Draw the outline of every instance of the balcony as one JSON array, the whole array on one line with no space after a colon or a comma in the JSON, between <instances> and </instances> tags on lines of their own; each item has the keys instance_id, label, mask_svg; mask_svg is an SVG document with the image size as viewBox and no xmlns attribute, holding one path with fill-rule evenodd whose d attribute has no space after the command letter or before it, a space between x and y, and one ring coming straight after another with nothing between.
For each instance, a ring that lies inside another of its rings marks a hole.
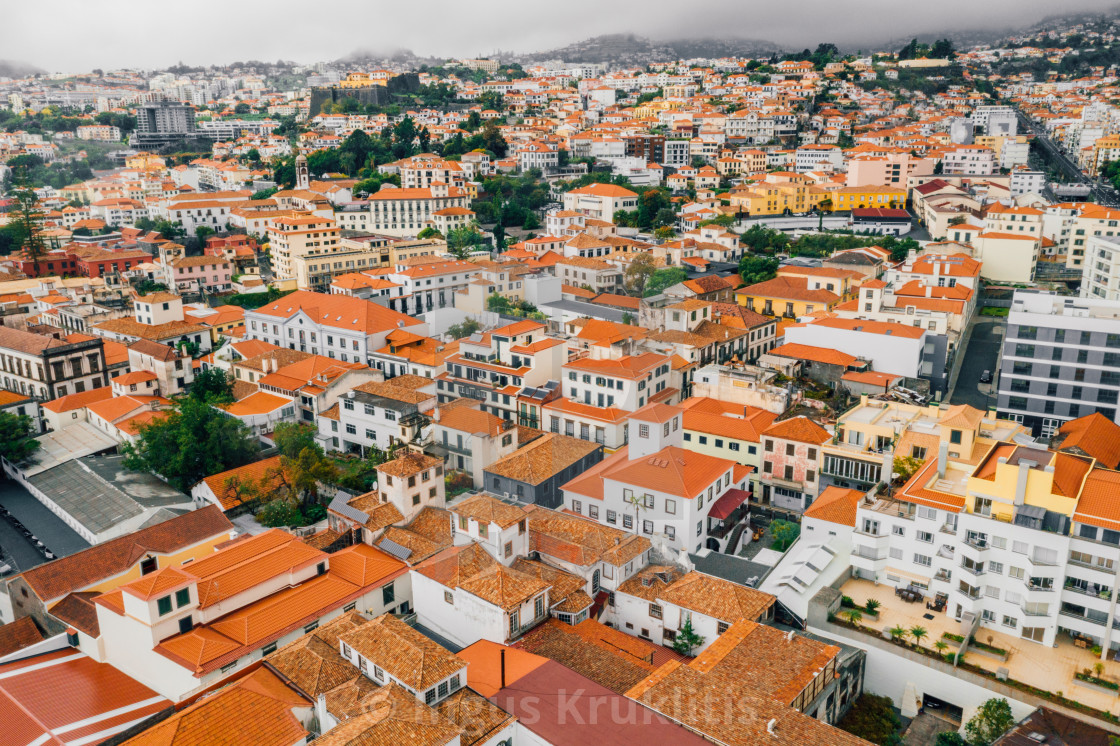
<instances>
[{"instance_id":1,"label":"balcony","mask_svg":"<svg viewBox=\"0 0 1120 746\"><path fill-rule=\"evenodd\" d=\"M970 566L962 562L959 566L961 569L969 573L974 576L979 576L984 574L984 569L982 564L975 566Z\"/></svg>"},{"instance_id":2,"label":"balcony","mask_svg":"<svg viewBox=\"0 0 1120 746\"><path fill-rule=\"evenodd\" d=\"M951 581L951 572L947 570L942 569L937 571L933 578L936 581L947 582Z\"/></svg>"}]
</instances>

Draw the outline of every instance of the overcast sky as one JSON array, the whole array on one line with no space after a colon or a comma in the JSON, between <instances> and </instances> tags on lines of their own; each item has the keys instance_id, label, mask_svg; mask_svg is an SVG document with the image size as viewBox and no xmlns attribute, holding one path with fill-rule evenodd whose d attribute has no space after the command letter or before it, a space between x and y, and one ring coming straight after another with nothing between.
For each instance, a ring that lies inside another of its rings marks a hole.
<instances>
[{"instance_id":1,"label":"overcast sky","mask_svg":"<svg viewBox=\"0 0 1120 746\"><path fill-rule=\"evenodd\" d=\"M789 48L801 48L825 41L862 46L872 39L891 39L948 29L1021 27L1060 12L1099 11L1115 7L1118 0L959 0L893 5L877 0L785 0L565 0L561 2L494 0L427 0L418 3L395 0L264 0L195 0L189 3L168 3L157 0L56 0L43 4L18 0L0 0L0 58L32 63L50 71L78 72L97 67L164 67L180 61L194 65L250 59L312 61L336 59L358 49L409 49L422 56L466 56L502 50L525 51L548 49L599 34L627 32L657 38L728 36L769 40Z\"/></svg>"}]
</instances>

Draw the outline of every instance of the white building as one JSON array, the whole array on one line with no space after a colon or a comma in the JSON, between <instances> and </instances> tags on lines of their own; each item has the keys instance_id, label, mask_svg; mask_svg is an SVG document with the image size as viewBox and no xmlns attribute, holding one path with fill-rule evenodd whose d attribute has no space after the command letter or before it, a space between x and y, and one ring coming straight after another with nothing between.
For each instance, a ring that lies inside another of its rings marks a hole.
<instances>
[{"instance_id":1,"label":"white building","mask_svg":"<svg viewBox=\"0 0 1120 746\"><path fill-rule=\"evenodd\" d=\"M698 551L706 547L709 531L719 527L718 519L709 517L712 508L723 498L726 504L747 496L749 470L733 461L688 451L683 448L682 409L664 404L650 404L630 416L628 447L613 454L563 487L565 509L604 524L640 533L662 546L677 551Z\"/></svg>"},{"instance_id":2,"label":"white building","mask_svg":"<svg viewBox=\"0 0 1120 746\"><path fill-rule=\"evenodd\" d=\"M340 360L370 363L369 353L385 347L387 335L395 329L406 329L417 335L426 336L428 329L425 323L367 300L337 294L329 295L307 291L296 291L274 302L245 313L246 338L266 341L279 347L294 349Z\"/></svg>"}]
</instances>

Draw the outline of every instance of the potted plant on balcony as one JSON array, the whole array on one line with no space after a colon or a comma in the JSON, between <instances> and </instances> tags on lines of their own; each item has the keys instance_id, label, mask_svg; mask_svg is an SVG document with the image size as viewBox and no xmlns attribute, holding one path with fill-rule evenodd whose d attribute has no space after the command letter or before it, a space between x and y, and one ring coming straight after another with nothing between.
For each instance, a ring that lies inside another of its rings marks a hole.
<instances>
[{"instance_id":1,"label":"potted plant on balcony","mask_svg":"<svg viewBox=\"0 0 1120 746\"><path fill-rule=\"evenodd\" d=\"M881 604L877 599L869 599L865 602L864 609L869 616L876 618L879 616L878 610Z\"/></svg>"},{"instance_id":2,"label":"potted plant on balcony","mask_svg":"<svg viewBox=\"0 0 1120 746\"><path fill-rule=\"evenodd\" d=\"M919 648L921 647L921 639L928 635L928 631L922 626L914 626L909 631L910 636L914 639L915 646Z\"/></svg>"},{"instance_id":3,"label":"potted plant on balcony","mask_svg":"<svg viewBox=\"0 0 1120 746\"><path fill-rule=\"evenodd\" d=\"M897 625L889 630L889 632L893 641L901 644L905 644L905 638L909 632L905 628L900 625Z\"/></svg>"}]
</instances>

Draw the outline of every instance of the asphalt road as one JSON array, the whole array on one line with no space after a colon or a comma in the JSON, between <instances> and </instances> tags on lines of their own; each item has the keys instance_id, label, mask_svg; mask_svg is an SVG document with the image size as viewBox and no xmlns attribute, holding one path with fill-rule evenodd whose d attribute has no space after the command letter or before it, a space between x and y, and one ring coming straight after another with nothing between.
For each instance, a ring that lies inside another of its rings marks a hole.
<instances>
[{"instance_id":1,"label":"asphalt road","mask_svg":"<svg viewBox=\"0 0 1120 746\"><path fill-rule=\"evenodd\" d=\"M1116 206L1120 201L1120 195L1107 184L1090 179L1080 168L1062 149L1059 145L1050 140L1045 132L1021 112L1017 111L1017 115L1021 124L1034 135L1035 141L1039 148L1064 170L1070 178L1083 183L1089 186L1093 196L1098 203L1108 206Z\"/></svg>"},{"instance_id":2,"label":"asphalt road","mask_svg":"<svg viewBox=\"0 0 1120 746\"><path fill-rule=\"evenodd\" d=\"M968 404L978 409L985 410L996 403L996 386L998 382L997 364L1006 322L1005 318L979 317L975 323L967 348L964 353L956 386L950 399L950 404ZM991 371L994 378L991 384L980 384L979 380L984 370Z\"/></svg>"},{"instance_id":3,"label":"asphalt road","mask_svg":"<svg viewBox=\"0 0 1120 746\"><path fill-rule=\"evenodd\" d=\"M90 547L87 542L57 516L51 512L22 487L8 480L0 481L0 504L14 516L58 557L69 555ZM14 528L8 520L0 516L0 547L17 562L21 572L46 561L29 539Z\"/></svg>"}]
</instances>

